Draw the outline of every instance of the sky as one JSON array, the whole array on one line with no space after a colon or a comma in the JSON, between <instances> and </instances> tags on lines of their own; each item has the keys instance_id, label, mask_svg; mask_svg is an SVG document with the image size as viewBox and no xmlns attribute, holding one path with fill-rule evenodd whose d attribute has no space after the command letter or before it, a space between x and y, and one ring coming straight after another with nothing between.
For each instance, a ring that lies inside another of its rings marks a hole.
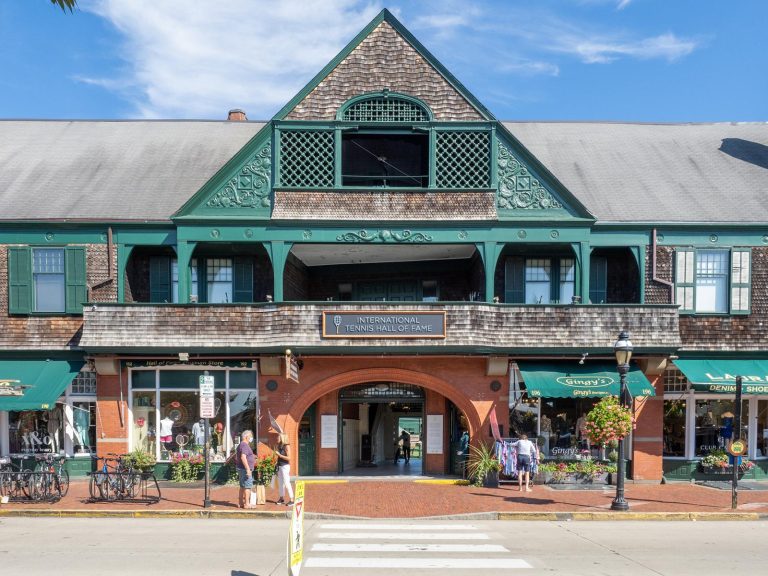
<instances>
[{"instance_id":1,"label":"sky","mask_svg":"<svg viewBox=\"0 0 768 576\"><path fill-rule=\"evenodd\" d=\"M244 108L250 120L269 120L383 8L388 8L497 118L510 121L561 120L659 122L767 121L768 113L768 0L488 0L473 2L469 0L241 0L80 0L74 13L64 12L46 0L0 0L0 118L99 119L224 119L231 108Z\"/></svg>"}]
</instances>

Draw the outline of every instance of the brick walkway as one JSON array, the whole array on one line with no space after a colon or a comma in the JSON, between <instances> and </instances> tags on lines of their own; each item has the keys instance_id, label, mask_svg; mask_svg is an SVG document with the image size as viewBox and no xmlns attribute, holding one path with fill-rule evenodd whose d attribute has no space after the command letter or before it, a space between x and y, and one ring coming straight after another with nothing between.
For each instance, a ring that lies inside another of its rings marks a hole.
<instances>
[{"instance_id":1,"label":"brick walkway","mask_svg":"<svg viewBox=\"0 0 768 576\"><path fill-rule=\"evenodd\" d=\"M420 483L409 481L384 481L366 480L338 483L307 483L305 498L307 512L347 516L382 518L422 517L487 512L584 512L607 511L615 494L613 487L602 490L559 490L537 485L531 493L518 492L515 487L505 485L497 489L477 488L470 486ZM681 483L663 485L627 484L626 497L633 512L731 512L731 491ZM141 511L202 511L203 489L197 484L192 487L177 487L170 483L162 483L162 501L156 504L88 502L88 482L73 481L66 499L54 504L12 503L0 506L0 511L10 510ZM739 491L739 512L768 513L768 491ZM237 511L237 486L214 486L211 493L213 509L219 511ZM287 509L274 503L277 497L277 488L267 488L267 505L258 507L259 510L278 512Z\"/></svg>"}]
</instances>

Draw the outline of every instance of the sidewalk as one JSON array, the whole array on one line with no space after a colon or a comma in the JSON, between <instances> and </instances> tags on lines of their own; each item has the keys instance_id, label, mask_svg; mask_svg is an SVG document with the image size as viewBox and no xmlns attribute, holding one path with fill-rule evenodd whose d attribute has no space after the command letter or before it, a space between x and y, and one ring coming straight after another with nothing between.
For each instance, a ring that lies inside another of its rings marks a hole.
<instances>
[{"instance_id":1,"label":"sidewalk","mask_svg":"<svg viewBox=\"0 0 768 576\"><path fill-rule=\"evenodd\" d=\"M361 480L347 479L317 480L307 479L305 498L306 513L315 516L326 516L381 518L408 518L469 515L485 515L489 518L564 519L597 519L604 515L613 519L623 516L634 519L659 519L725 518L731 515L731 491L683 483L661 485L627 484L625 494L630 506L630 514L610 511L611 501L615 495L615 488L611 486L594 490L565 490L536 485L532 492L518 492L516 486L508 485L495 489L450 484L440 480ZM288 510L274 503L277 498L277 488L267 488L267 504L254 511L240 511L236 505L238 488L234 486L213 486L211 492L212 509L203 509L203 489L201 483L189 486L162 483L162 500L156 504L117 502L88 502L88 482L73 480L68 496L55 504L23 502L0 505L0 516L35 515L56 515L101 516L116 512L120 515L141 516L169 515L210 516L282 517ZM739 490L739 509L735 517L739 519L768 519L768 490Z\"/></svg>"}]
</instances>

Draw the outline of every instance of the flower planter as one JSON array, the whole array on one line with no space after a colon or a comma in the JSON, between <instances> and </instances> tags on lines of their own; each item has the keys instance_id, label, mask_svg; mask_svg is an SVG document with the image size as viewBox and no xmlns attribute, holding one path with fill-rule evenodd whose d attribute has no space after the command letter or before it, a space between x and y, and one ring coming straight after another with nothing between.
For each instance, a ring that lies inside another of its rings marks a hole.
<instances>
[{"instance_id":1,"label":"flower planter","mask_svg":"<svg viewBox=\"0 0 768 576\"><path fill-rule=\"evenodd\" d=\"M483 480L483 487L490 488L498 488L499 486L498 471L488 471L485 476Z\"/></svg>"}]
</instances>

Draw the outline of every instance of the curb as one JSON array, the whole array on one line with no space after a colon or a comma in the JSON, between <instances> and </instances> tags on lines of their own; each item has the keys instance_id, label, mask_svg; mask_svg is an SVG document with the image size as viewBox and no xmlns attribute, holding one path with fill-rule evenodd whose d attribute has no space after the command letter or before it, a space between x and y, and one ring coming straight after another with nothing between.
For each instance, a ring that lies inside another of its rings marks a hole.
<instances>
[{"instance_id":1,"label":"curb","mask_svg":"<svg viewBox=\"0 0 768 576\"><path fill-rule=\"evenodd\" d=\"M584 521L768 521L768 513L732 512L556 512L485 512L406 518L374 518L334 514L305 512L305 518L311 520L399 520L403 521L446 520L468 521L473 520L526 521L555 521L559 522ZM251 511L197 510L105 510L95 511L73 510L21 510L0 510L0 518L36 517L41 518L179 518L202 519L239 519L248 520L289 519L289 511Z\"/></svg>"}]
</instances>

